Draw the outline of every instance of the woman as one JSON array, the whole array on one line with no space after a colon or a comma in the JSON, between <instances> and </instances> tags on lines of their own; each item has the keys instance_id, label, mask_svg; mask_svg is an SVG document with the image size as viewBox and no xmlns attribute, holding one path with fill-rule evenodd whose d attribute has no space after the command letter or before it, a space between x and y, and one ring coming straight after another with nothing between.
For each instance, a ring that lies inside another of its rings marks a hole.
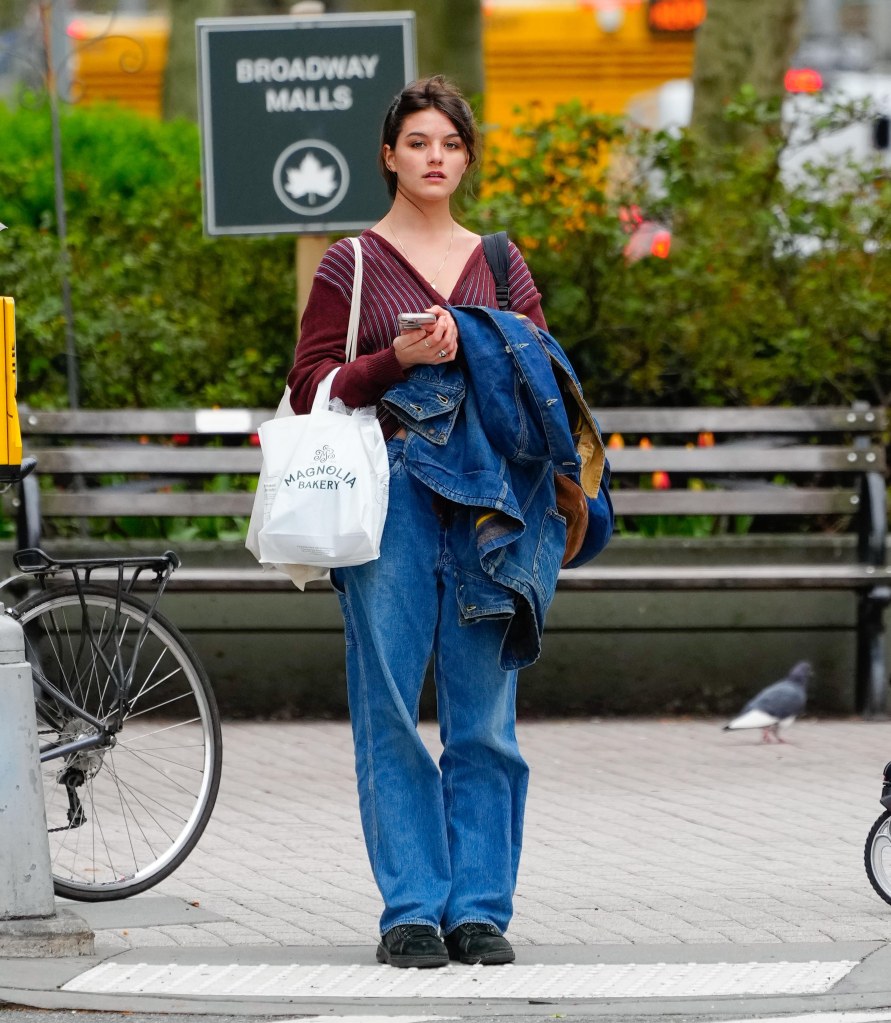
<instances>
[{"instance_id":1,"label":"woman","mask_svg":"<svg viewBox=\"0 0 891 1023\"><path fill-rule=\"evenodd\" d=\"M503 933L510 919L520 850L528 771L515 737L516 672L498 666L505 622L493 618L462 625L456 597L458 549L450 504L406 471L402 453L406 434L396 417L378 405L391 467L389 506L379 560L331 572L345 619L348 688L363 829L374 876L384 901L377 961L399 967L439 967L451 960L489 965L512 962L515 954ZM331 392L351 408L378 403L389 387L406 379L413 367L451 363L459 354L459 337L449 305L497 306L494 281L477 235L454 221L449 201L476 157L478 138L472 112L458 91L439 75L410 84L394 100L383 123L380 163L393 203L383 220L362 234L363 272L358 359L344 366L344 347L352 290L353 252L348 240L336 242L320 262L301 325L301 338L288 380L295 413L308 411L318 383L338 365ZM437 768L417 733L418 707L425 671L433 658L443 753ZM545 328L537 290L518 250L510 245L511 307ZM433 327L398 333L399 312L434 312Z\"/></svg>"}]
</instances>

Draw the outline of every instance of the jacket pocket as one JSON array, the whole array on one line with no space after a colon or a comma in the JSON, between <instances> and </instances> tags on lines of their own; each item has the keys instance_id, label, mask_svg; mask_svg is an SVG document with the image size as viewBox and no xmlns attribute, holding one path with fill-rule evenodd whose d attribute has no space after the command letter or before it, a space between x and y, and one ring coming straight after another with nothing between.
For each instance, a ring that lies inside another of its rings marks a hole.
<instances>
[{"instance_id":1,"label":"jacket pocket","mask_svg":"<svg viewBox=\"0 0 891 1023\"><path fill-rule=\"evenodd\" d=\"M511 593L503 586L484 576L480 576L460 569L458 573L457 596L461 624L470 624L482 618L508 618L514 615L515 608L514 599Z\"/></svg>"},{"instance_id":2,"label":"jacket pocket","mask_svg":"<svg viewBox=\"0 0 891 1023\"><path fill-rule=\"evenodd\" d=\"M556 508L550 507L545 511L539 536L539 540L535 554L533 573L542 593L552 596L555 589L566 546L566 521Z\"/></svg>"},{"instance_id":3,"label":"jacket pocket","mask_svg":"<svg viewBox=\"0 0 891 1023\"><path fill-rule=\"evenodd\" d=\"M382 398L382 402L405 427L419 433L432 443L443 445L447 442L465 394L465 385L463 379L456 376L451 379L438 375L433 376L420 372L413 372L410 378L389 388Z\"/></svg>"}]
</instances>

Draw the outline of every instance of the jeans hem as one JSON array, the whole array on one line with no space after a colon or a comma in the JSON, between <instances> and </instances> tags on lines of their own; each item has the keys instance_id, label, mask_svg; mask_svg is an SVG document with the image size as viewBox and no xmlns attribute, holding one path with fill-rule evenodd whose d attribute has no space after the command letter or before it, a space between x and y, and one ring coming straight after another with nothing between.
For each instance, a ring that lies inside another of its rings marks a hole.
<instances>
[{"instance_id":1,"label":"jeans hem","mask_svg":"<svg viewBox=\"0 0 891 1023\"><path fill-rule=\"evenodd\" d=\"M427 919L419 918L409 918L400 920L388 926L386 931L381 932L383 936L396 927L407 925L420 925L433 927L439 933L439 926Z\"/></svg>"},{"instance_id":2,"label":"jeans hem","mask_svg":"<svg viewBox=\"0 0 891 1023\"><path fill-rule=\"evenodd\" d=\"M450 934L459 927L465 924L471 923L487 924L498 927L492 920L475 917L468 917L461 919L447 930L443 926L443 935L446 936Z\"/></svg>"}]
</instances>

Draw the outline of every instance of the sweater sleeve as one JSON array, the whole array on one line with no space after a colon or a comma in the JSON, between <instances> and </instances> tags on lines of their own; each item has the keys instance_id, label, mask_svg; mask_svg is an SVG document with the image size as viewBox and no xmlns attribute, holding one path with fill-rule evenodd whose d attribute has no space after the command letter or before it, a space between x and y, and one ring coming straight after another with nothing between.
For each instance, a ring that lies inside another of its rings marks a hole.
<instances>
[{"instance_id":1,"label":"sweater sleeve","mask_svg":"<svg viewBox=\"0 0 891 1023\"><path fill-rule=\"evenodd\" d=\"M345 361L345 349L350 310L350 295L336 275L328 272L327 253L315 276L301 324L300 338L295 350L295 358L287 379L291 392L291 407L297 415L309 412L318 384L336 367L340 367L332 385L331 394L352 408L376 404L385 391L395 382L403 379L404 375L392 347L359 356L347 365Z\"/></svg>"}]
</instances>

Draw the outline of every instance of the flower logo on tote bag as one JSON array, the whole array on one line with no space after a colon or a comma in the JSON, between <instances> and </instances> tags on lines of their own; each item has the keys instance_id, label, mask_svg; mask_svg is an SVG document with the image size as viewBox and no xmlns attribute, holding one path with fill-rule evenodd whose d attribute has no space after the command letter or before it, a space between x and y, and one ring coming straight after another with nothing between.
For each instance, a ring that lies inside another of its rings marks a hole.
<instances>
[{"instance_id":1,"label":"flower logo on tote bag","mask_svg":"<svg viewBox=\"0 0 891 1023\"><path fill-rule=\"evenodd\" d=\"M327 462L335 457L335 453L333 449L330 445L326 444L315 452L314 460L323 463Z\"/></svg>"}]
</instances>

